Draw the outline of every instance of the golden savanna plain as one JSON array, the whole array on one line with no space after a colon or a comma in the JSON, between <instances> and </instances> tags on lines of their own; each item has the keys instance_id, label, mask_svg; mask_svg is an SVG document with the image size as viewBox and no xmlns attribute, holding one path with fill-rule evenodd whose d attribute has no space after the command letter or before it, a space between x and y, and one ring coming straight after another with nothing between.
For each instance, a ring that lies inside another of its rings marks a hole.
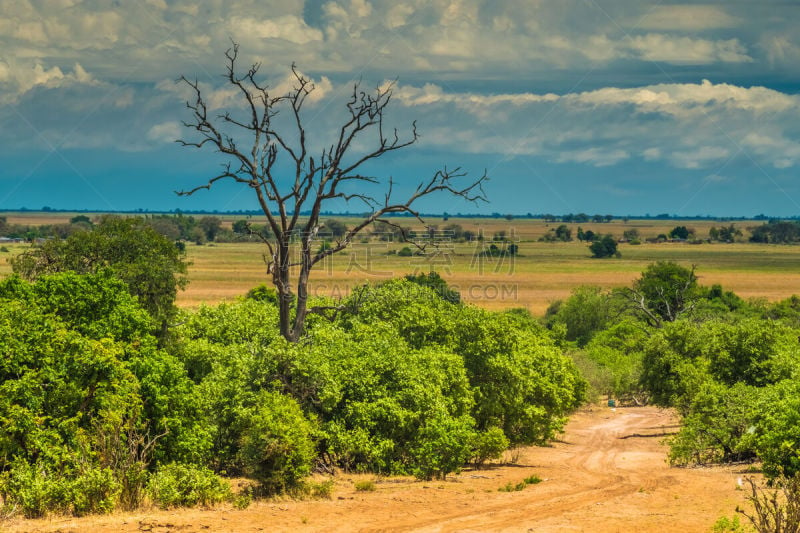
<instances>
[{"instance_id":1,"label":"golden savanna plain","mask_svg":"<svg viewBox=\"0 0 800 533\"><path fill-rule=\"evenodd\" d=\"M438 236L426 247L424 255L401 256L396 253L408 244L391 242L366 234L347 249L318 264L313 273L309 287L311 296L344 297L356 286L415 273L435 271L460 291L464 300L487 309L525 308L540 316L552 302L567 297L572 289L581 285L596 285L607 289L628 285L651 263L658 261L674 261L687 266L695 265L701 285L719 284L745 298L759 298L775 301L800 293L800 246L746 243L747 229L764 223L759 221L616 219L606 223L567 224L574 239L579 228L620 238L626 230L637 229L643 244L620 243L620 258L594 259L584 242L539 242L540 238L561 224L538 219L474 218L452 218L448 219L426 218L426 224L439 228ZM177 305L190 308L235 299L253 287L270 281L264 260L265 246L253 238L252 242L187 244L190 284L178 297ZM708 237L709 229L732 223L744 233L743 242L690 244L685 242L646 243L646 239L665 234L678 225L690 227L700 241ZM8 222L33 225L68 222L74 213L7 213ZM484 237L482 241L465 242L452 239L442 230L451 223ZM502 249L513 243L518 246L518 255L494 257L482 253L493 243ZM396 218L397 224L422 232L425 227L412 219ZM28 244L6 245L9 251L1 254L9 257L26 249ZM0 276L11 272L9 263L0 259ZM221 216L225 227L243 216ZM334 217L351 226L358 219ZM492 241L503 231L507 241ZM253 216L251 224L264 222Z\"/></svg>"}]
</instances>

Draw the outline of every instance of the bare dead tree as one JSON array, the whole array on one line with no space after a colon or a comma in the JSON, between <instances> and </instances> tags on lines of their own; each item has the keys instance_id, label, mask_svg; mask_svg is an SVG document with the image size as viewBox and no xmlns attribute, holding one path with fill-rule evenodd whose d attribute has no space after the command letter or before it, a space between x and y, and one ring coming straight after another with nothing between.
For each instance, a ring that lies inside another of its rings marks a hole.
<instances>
[{"instance_id":1,"label":"bare dead tree","mask_svg":"<svg viewBox=\"0 0 800 533\"><path fill-rule=\"evenodd\" d=\"M267 270L278 293L281 335L295 343L302 335L307 314L321 310L308 307L308 282L312 268L323 259L347 248L361 231L378 221L390 222L380 217L393 213L407 213L424 222L413 204L422 198L442 191L473 202L486 201L482 185L488 179L486 174L463 185L457 183L467 174L459 168L439 170L418 184L414 192L401 201L392 197L394 181L366 174L362 170L365 165L386 154L412 145L419 139L415 122L408 136L402 138L396 129L387 130L384 117L392 96L393 83L368 92L356 82L346 103L347 113L333 140L314 157L303 116L303 107L315 87L311 80L292 65L293 88L276 96L258 77L261 64L253 64L242 75L236 71L239 46L235 43L226 53L227 71L225 78L244 100L246 120L238 118L228 111L213 115L198 83L183 76L178 80L191 88L195 96L186 105L193 117L183 125L198 134L199 140L177 142L185 146L216 149L226 160L220 173L195 188L177 192L181 195L191 195L226 179L250 188L268 222L263 231L253 231L267 246ZM362 202L369 208L368 214L331 246L314 252L311 246L319 225L323 205L335 199ZM365 191L351 192L354 184L368 188L375 185L383 186L382 198ZM371 147L358 153L358 145L371 140ZM277 117L282 113L289 118L278 125ZM292 168L288 175L279 173L281 168ZM291 245L293 238L299 240L294 249ZM236 143L245 138L246 146Z\"/></svg>"}]
</instances>

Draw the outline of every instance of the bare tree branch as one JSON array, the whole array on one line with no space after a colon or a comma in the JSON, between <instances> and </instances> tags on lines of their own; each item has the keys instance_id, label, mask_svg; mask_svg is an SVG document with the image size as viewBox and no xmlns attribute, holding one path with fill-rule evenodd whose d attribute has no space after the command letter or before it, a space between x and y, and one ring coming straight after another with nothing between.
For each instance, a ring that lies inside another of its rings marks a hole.
<instances>
[{"instance_id":1,"label":"bare tree branch","mask_svg":"<svg viewBox=\"0 0 800 533\"><path fill-rule=\"evenodd\" d=\"M248 232L257 236L269 249L263 258L279 296L281 332L289 341L297 341L302 334L306 315L311 312L335 314L335 306L307 307L310 269L319 261L348 247L359 233L386 215L405 213L424 223L419 213L413 206L420 199L436 193L450 194L471 202L487 201L483 186L488 179L485 173L479 179L460 184L467 174L459 168L438 170L429 178L421 181L405 200L393 199L394 182L362 171L362 167L386 154L415 144L419 138L416 122L411 122L409 134L403 135L395 128L388 128L385 122L386 110L391 100L395 82L376 87L374 91L367 91L356 81L345 105L346 117L337 130L333 142L312 157L303 109L315 86L293 63L291 69L293 85L285 93L274 95L259 77L261 63L254 63L241 73L237 68L240 47L235 43L225 52L226 66L225 80L242 98L244 110L228 110L213 115L198 82L182 76L177 80L191 88L193 97L185 103L192 118L182 124L196 134L194 139L176 141L182 145L199 149L214 148L224 159L223 170L197 187L177 192L183 196L190 196L202 190L209 190L220 181L231 181L251 189L267 221L266 231L253 231L248 224ZM363 202L371 211L332 247L314 253L311 249L324 204L336 200ZM386 183L382 201L361 186L379 186ZM308 210L308 218L298 230L301 213ZM274 122L282 112L290 119ZM365 144L370 147L359 152L353 147ZM292 261L290 255L298 253L301 259ZM277 173L290 169L288 177ZM291 292L294 284L298 294Z\"/></svg>"}]
</instances>

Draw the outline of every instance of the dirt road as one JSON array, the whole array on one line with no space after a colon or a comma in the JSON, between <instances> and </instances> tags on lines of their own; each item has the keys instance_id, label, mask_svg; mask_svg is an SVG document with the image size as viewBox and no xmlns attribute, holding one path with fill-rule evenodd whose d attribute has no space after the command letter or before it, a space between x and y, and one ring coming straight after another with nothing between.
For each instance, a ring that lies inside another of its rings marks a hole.
<instances>
[{"instance_id":1,"label":"dirt road","mask_svg":"<svg viewBox=\"0 0 800 533\"><path fill-rule=\"evenodd\" d=\"M338 475L332 500L257 502L244 511L226 507L210 510L149 511L79 519L59 518L37 521L16 521L0 524L0 530L90 533L101 531L150 531L154 533L200 531L252 532L259 531L388 531L451 532L495 531L570 532L707 532L721 515L731 516L745 498L736 481L744 475L739 467L691 469L669 468L665 461L666 447L661 443L665 434L678 430L672 413L654 408L609 409L596 407L576 413L568 425L562 441L545 448L527 448L521 451L516 465L480 470L468 470L445 481L424 482L395 478L378 480L375 492L355 492L354 482L370 477ZM516 484L534 473L545 481L514 492L497 491L509 482Z\"/></svg>"}]
</instances>

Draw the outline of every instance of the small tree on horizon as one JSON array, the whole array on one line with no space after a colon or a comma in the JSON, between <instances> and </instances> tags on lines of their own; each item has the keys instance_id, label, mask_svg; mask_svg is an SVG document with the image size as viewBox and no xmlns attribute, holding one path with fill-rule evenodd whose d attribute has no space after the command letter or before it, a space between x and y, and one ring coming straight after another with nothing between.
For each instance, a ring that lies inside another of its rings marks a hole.
<instances>
[{"instance_id":1,"label":"small tree on horizon","mask_svg":"<svg viewBox=\"0 0 800 533\"><path fill-rule=\"evenodd\" d=\"M617 241L610 235L606 235L600 239L593 242L589 247L590 250L594 258L605 258L617 256L619 255L617 248Z\"/></svg>"}]
</instances>

